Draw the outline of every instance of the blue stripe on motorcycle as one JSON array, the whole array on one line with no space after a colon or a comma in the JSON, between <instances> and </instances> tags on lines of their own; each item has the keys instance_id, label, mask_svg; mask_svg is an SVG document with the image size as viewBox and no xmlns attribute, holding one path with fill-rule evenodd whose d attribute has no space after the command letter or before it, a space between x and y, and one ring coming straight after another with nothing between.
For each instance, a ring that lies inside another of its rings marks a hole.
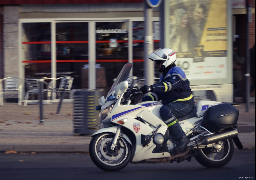
<instances>
[{"instance_id":1,"label":"blue stripe on motorcycle","mask_svg":"<svg viewBox=\"0 0 256 180\"><path fill-rule=\"evenodd\" d=\"M137 110L141 109L141 107L137 107L139 108L136 108L126 111L116 114L112 116L112 121L116 119L129 113L131 113Z\"/></svg>"},{"instance_id":2,"label":"blue stripe on motorcycle","mask_svg":"<svg viewBox=\"0 0 256 180\"><path fill-rule=\"evenodd\" d=\"M159 102L155 102L151 103L147 103L141 105L143 106L148 107L159 105L163 105Z\"/></svg>"}]
</instances>

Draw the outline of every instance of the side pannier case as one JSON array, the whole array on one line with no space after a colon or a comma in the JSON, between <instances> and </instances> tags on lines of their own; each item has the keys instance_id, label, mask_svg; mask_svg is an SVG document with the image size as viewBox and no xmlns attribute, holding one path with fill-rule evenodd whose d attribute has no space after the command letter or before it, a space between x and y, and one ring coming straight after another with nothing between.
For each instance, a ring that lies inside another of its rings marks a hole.
<instances>
[{"instance_id":1,"label":"side pannier case","mask_svg":"<svg viewBox=\"0 0 256 180\"><path fill-rule=\"evenodd\" d=\"M239 112L236 108L229 104L223 103L224 104L219 104L215 106L210 107L205 113L203 118L202 125L204 127L210 131L213 132L218 132L226 129L235 127L237 126L238 116L239 116Z\"/></svg>"}]
</instances>

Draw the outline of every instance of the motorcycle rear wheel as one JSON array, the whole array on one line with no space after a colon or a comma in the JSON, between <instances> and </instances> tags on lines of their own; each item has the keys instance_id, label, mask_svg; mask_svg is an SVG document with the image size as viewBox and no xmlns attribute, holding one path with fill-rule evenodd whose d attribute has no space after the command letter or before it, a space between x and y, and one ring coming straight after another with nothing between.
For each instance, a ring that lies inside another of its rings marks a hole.
<instances>
[{"instance_id":1,"label":"motorcycle rear wheel","mask_svg":"<svg viewBox=\"0 0 256 180\"><path fill-rule=\"evenodd\" d=\"M202 148L204 149L198 149L197 153L198 154L194 156L197 161L202 165L208 168L219 168L224 166L230 161L232 157L234 152L234 147L233 142L231 139L227 139L225 140L219 141L215 143L214 144L212 147Z\"/></svg>"},{"instance_id":2,"label":"motorcycle rear wheel","mask_svg":"<svg viewBox=\"0 0 256 180\"><path fill-rule=\"evenodd\" d=\"M131 157L131 149L130 144L127 143L127 141L121 138L118 139L117 144L114 150L110 149L114 135L115 134L109 133L103 133L101 134L95 135L91 140L90 144L89 149L90 156L95 165L101 169L107 171L117 171L122 169L128 164Z\"/></svg>"}]
</instances>

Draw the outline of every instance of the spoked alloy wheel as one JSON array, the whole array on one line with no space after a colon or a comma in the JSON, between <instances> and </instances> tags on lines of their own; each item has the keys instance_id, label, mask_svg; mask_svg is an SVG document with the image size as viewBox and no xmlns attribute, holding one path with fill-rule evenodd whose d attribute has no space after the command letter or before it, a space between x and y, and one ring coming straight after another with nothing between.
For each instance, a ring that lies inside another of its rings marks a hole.
<instances>
[{"instance_id":1,"label":"spoked alloy wheel","mask_svg":"<svg viewBox=\"0 0 256 180\"><path fill-rule=\"evenodd\" d=\"M114 135L115 134L107 133L102 133L104 134L99 134L93 137L90 143L89 152L90 152L90 156L95 165L101 169L107 171L116 171L121 169L125 167L129 162L131 154L131 150L130 146L124 139L120 138L118 139L117 144L114 150L110 149Z\"/></svg>"},{"instance_id":2,"label":"spoked alloy wheel","mask_svg":"<svg viewBox=\"0 0 256 180\"><path fill-rule=\"evenodd\" d=\"M202 149L198 149L198 153L195 157L198 162L202 165L209 168L215 168L222 167L228 163L231 159L233 155L234 151L234 148L233 141L229 139L221 141L214 143L213 142L213 146Z\"/></svg>"}]
</instances>

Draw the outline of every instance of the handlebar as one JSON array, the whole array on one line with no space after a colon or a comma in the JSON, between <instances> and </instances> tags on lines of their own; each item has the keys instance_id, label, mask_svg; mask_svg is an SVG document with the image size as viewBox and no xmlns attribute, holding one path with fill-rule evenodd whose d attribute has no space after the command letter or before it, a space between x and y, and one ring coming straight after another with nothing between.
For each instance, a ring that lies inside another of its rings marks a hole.
<instances>
[{"instance_id":1,"label":"handlebar","mask_svg":"<svg viewBox=\"0 0 256 180\"><path fill-rule=\"evenodd\" d=\"M123 98L124 98L124 102L122 103L126 104L130 104L129 102L131 102L131 104L135 104L136 104L136 100L137 102L139 97L139 101L141 99L143 94L140 89L140 87L139 89L136 85L135 87L132 87L128 89L127 90Z\"/></svg>"}]
</instances>

